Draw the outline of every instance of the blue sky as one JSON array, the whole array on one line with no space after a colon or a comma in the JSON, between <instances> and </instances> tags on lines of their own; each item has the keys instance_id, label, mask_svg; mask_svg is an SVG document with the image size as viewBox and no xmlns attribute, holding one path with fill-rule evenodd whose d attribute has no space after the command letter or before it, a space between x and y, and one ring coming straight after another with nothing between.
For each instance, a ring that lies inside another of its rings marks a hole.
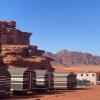
<instances>
[{"instance_id":1,"label":"blue sky","mask_svg":"<svg viewBox=\"0 0 100 100\"><path fill-rule=\"evenodd\" d=\"M66 49L72 51L78 51L87 52L91 53L95 55L100 55L100 44L99 46L100 40L100 1L98 0L0 0L0 20L15 20L17 23L17 28L19 28L23 31L26 31L34 33L33 34L31 38L31 44L36 45L38 45L39 49L43 49L54 53L62 49Z\"/></svg>"}]
</instances>

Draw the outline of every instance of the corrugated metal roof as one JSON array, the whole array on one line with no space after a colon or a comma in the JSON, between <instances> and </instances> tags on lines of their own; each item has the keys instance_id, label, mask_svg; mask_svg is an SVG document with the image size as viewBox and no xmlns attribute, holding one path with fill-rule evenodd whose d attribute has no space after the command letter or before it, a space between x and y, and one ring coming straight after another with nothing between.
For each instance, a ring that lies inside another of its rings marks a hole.
<instances>
[{"instance_id":1,"label":"corrugated metal roof","mask_svg":"<svg viewBox=\"0 0 100 100\"><path fill-rule=\"evenodd\" d=\"M9 71L11 75L23 75L26 70L27 72L28 68L8 68L8 72Z\"/></svg>"}]
</instances>

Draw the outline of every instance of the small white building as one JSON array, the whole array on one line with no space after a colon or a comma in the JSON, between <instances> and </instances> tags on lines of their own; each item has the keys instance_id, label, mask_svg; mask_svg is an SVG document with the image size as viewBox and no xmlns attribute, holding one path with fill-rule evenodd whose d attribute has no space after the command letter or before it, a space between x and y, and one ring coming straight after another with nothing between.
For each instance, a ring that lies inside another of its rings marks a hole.
<instances>
[{"instance_id":1,"label":"small white building","mask_svg":"<svg viewBox=\"0 0 100 100\"><path fill-rule=\"evenodd\" d=\"M79 72L81 73L77 73L77 78L76 76L77 80L77 85L95 85L100 83L100 73L94 72Z\"/></svg>"}]
</instances>

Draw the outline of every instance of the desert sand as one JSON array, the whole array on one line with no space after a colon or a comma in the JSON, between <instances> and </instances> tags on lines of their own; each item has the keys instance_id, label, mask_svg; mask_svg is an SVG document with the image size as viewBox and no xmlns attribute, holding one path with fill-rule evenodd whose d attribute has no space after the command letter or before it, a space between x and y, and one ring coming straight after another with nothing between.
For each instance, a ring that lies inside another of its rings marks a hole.
<instances>
[{"instance_id":1,"label":"desert sand","mask_svg":"<svg viewBox=\"0 0 100 100\"><path fill-rule=\"evenodd\" d=\"M34 94L30 96L17 96L11 97L8 99L5 100L100 100L100 85L96 85L98 86L86 86L78 87L77 89L73 90L59 91L46 93Z\"/></svg>"},{"instance_id":2,"label":"desert sand","mask_svg":"<svg viewBox=\"0 0 100 100\"><path fill-rule=\"evenodd\" d=\"M77 73L82 72L100 72L100 65L96 66L98 65L81 65L77 66L72 66L68 67L56 66L52 66L54 67L56 72L77 72L75 73L79 72Z\"/></svg>"}]
</instances>

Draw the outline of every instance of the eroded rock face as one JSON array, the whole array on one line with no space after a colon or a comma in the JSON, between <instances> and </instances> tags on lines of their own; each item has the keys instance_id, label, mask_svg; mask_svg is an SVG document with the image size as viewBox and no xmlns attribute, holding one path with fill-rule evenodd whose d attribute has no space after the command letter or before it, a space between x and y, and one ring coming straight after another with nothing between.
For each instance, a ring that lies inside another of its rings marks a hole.
<instances>
[{"instance_id":1,"label":"eroded rock face","mask_svg":"<svg viewBox=\"0 0 100 100\"><path fill-rule=\"evenodd\" d=\"M21 30L16 29L16 22L12 21L7 21L9 22L4 21L0 21L0 44L4 44L15 45L29 45L30 39L29 39L32 33L25 32L19 31Z\"/></svg>"},{"instance_id":2,"label":"eroded rock face","mask_svg":"<svg viewBox=\"0 0 100 100\"><path fill-rule=\"evenodd\" d=\"M4 21L0 21L0 52L1 50L0 54L4 64L5 64L6 67L29 67L35 69L45 69L52 70L52 67L50 63L53 60L51 59L46 57L42 57L42 55L44 52L43 50L39 50L38 51L37 46L30 45L29 42L30 39L29 39L31 35L31 33L25 32L19 31L21 30L16 29L16 22L12 21L7 21L9 22Z\"/></svg>"},{"instance_id":3,"label":"eroded rock face","mask_svg":"<svg viewBox=\"0 0 100 100\"><path fill-rule=\"evenodd\" d=\"M0 29L9 28L15 28L16 26L16 22L14 21L0 21Z\"/></svg>"},{"instance_id":4,"label":"eroded rock face","mask_svg":"<svg viewBox=\"0 0 100 100\"><path fill-rule=\"evenodd\" d=\"M1 48L2 48L2 52L1 53L3 57L7 56L8 55L18 55L24 57L37 56L43 56L41 55L45 52L43 50L39 50L38 51L37 46L27 45L2 45Z\"/></svg>"},{"instance_id":5,"label":"eroded rock face","mask_svg":"<svg viewBox=\"0 0 100 100\"><path fill-rule=\"evenodd\" d=\"M10 66L17 67L28 67L34 69L47 69L52 70L51 63L50 65L50 60L46 58L42 57L36 57L34 56L30 58L24 58L20 56L16 55L17 56L11 55L6 55L8 56L4 57L3 61L5 65L8 65L8 67L12 67Z\"/></svg>"}]
</instances>

